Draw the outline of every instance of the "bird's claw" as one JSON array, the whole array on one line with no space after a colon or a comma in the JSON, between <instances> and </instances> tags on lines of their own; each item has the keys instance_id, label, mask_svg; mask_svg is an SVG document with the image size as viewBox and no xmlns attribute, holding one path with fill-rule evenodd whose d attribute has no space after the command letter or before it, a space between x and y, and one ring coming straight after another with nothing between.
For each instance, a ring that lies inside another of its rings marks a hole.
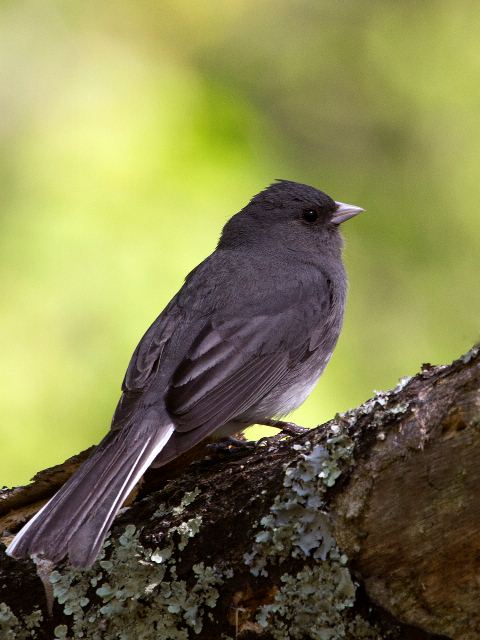
<instances>
[{"instance_id":1,"label":"bird's claw","mask_svg":"<svg viewBox=\"0 0 480 640\"><path fill-rule=\"evenodd\" d=\"M209 443L207 445L207 450L214 455L218 455L236 457L246 455L254 450L257 443L254 441L241 440L233 437L227 437L215 442Z\"/></svg>"},{"instance_id":2,"label":"bird's claw","mask_svg":"<svg viewBox=\"0 0 480 640\"><path fill-rule=\"evenodd\" d=\"M270 419L272 420L264 420L261 424L272 427L280 429L280 434L276 434L278 435L272 437L275 438L279 435L287 435L292 437L302 435L308 431L308 428L303 427L294 423L278 420Z\"/></svg>"},{"instance_id":3,"label":"bird's claw","mask_svg":"<svg viewBox=\"0 0 480 640\"><path fill-rule=\"evenodd\" d=\"M256 441L241 440L230 436L214 442L207 444L207 449L211 454L234 458L245 456L252 452L258 447L268 446L272 444L276 445L283 441L288 436L293 437L302 435L308 431L308 429L291 422L287 422L273 419L271 420L266 420L260 424L281 429L277 435L263 437Z\"/></svg>"}]
</instances>

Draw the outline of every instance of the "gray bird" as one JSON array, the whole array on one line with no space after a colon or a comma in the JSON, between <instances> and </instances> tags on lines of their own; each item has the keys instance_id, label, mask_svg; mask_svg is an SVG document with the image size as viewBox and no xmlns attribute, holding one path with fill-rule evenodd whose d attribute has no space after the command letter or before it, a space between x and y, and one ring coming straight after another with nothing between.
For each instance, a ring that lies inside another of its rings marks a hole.
<instances>
[{"instance_id":1,"label":"gray bird","mask_svg":"<svg viewBox=\"0 0 480 640\"><path fill-rule=\"evenodd\" d=\"M6 552L16 558L36 556L56 563L67 557L75 567L91 567L118 510L148 467L163 465L203 440L224 438L253 424L272 424L272 419L287 415L307 398L330 359L341 330L346 294L346 277L341 255L343 243L338 225L364 210L359 207L338 202L311 186L280 180L253 197L249 204L226 223L216 250L187 276L184 285L144 335L131 358L122 386L122 393L109 431L90 457L41 510L20 530Z\"/></svg>"}]
</instances>

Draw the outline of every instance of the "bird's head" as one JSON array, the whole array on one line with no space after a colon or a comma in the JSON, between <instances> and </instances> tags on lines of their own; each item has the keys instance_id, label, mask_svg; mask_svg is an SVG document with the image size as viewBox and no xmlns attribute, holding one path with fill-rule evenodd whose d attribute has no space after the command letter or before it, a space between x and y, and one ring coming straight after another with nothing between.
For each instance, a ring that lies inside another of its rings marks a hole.
<instances>
[{"instance_id":1,"label":"bird's head","mask_svg":"<svg viewBox=\"0 0 480 640\"><path fill-rule=\"evenodd\" d=\"M315 188L307 185L285 180L280 179L253 197L246 207L230 219L224 227L218 248L234 248L241 245L254 246L273 245L277 248L283 246L293 251L316 251L328 250L341 251L342 242L339 227L342 223L364 211L362 208L333 200L330 196Z\"/></svg>"}]
</instances>

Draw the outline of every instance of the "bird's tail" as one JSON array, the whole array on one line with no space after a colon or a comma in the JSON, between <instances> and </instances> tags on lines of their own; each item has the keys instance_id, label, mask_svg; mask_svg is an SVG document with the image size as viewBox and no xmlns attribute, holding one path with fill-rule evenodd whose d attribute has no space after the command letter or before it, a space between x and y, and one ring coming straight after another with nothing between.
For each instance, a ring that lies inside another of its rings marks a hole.
<instances>
[{"instance_id":1,"label":"bird's tail","mask_svg":"<svg viewBox=\"0 0 480 640\"><path fill-rule=\"evenodd\" d=\"M68 556L71 565L78 567L87 567L93 564L115 516L129 494L145 471L167 443L175 429L166 416L161 420L158 413L150 410L139 423L126 426L118 431L111 431L102 441L91 456L37 514L21 529L7 549L9 556L21 558L31 555L57 562Z\"/></svg>"}]
</instances>

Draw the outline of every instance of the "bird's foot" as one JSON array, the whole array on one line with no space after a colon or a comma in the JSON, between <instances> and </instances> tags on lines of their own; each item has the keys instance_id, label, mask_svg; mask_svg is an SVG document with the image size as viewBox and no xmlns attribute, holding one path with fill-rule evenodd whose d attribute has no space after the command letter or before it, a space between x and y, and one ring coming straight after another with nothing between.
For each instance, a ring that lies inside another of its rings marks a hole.
<instances>
[{"instance_id":1,"label":"bird's foot","mask_svg":"<svg viewBox=\"0 0 480 640\"><path fill-rule=\"evenodd\" d=\"M245 455L252 452L255 448L257 443L254 441L242 440L230 436L217 441L206 444L208 451L215 455L237 457Z\"/></svg>"},{"instance_id":2,"label":"bird's foot","mask_svg":"<svg viewBox=\"0 0 480 640\"><path fill-rule=\"evenodd\" d=\"M267 447L271 445L276 446L286 439L286 434L281 432L272 436L266 436L262 437L258 440L256 442L257 447Z\"/></svg>"},{"instance_id":3,"label":"bird's foot","mask_svg":"<svg viewBox=\"0 0 480 640\"><path fill-rule=\"evenodd\" d=\"M296 424L291 422L282 421L282 420L267 419L258 424L273 427L280 429L280 433L272 438L277 438L281 435L295 436L302 435L310 430L309 429Z\"/></svg>"},{"instance_id":4,"label":"bird's foot","mask_svg":"<svg viewBox=\"0 0 480 640\"><path fill-rule=\"evenodd\" d=\"M274 427L281 430L278 434L267 437L263 437L256 441L251 441L240 439L230 436L206 445L208 452L215 456L233 458L237 458L245 456L252 452L258 447L263 447L271 445L277 445L284 440L288 436L292 437L302 435L310 429L288 422L278 420L268 419L258 423L267 426Z\"/></svg>"}]
</instances>

